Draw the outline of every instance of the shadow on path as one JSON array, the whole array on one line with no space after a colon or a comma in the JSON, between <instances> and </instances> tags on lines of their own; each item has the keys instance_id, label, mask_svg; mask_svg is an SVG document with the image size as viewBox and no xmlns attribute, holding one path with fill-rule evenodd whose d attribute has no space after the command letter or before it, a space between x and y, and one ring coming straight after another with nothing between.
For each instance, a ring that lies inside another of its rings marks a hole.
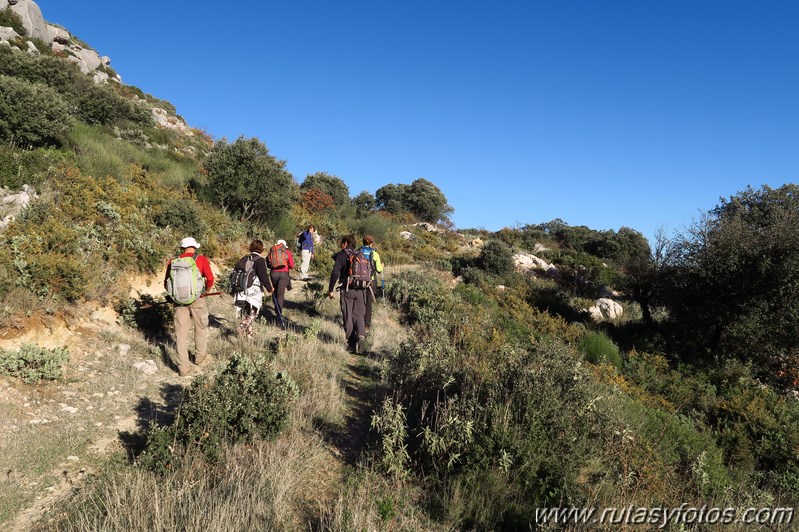
<instances>
[{"instance_id":1,"label":"shadow on path","mask_svg":"<svg viewBox=\"0 0 799 532\"><path fill-rule=\"evenodd\" d=\"M342 378L342 382L347 396L348 413L342 425L330 423L320 419L314 420L314 426L339 452L347 465L354 465L358 463L364 451L370 443L370 430L372 414L377 406L382 393L379 383L379 368L371 363L368 359L357 355L348 355L346 370Z\"/></svg>"},{"instance_id":2,"label":"shadow on path","mask_svg":"<svg viewBox=\"0 0 799 532\"><path fill-rule=\"evenodd\" d=\"M120 441L127 452L129 458L132 462L144 449L149 431L154 427L169 426L174 420L183 398L184 389L183 385L166 383L160 388L161 402L155 402L148 397L141 397L134 408L137 415L137 428L135 432L124 431L119 434Z\"/></svg>"}]
</instances>

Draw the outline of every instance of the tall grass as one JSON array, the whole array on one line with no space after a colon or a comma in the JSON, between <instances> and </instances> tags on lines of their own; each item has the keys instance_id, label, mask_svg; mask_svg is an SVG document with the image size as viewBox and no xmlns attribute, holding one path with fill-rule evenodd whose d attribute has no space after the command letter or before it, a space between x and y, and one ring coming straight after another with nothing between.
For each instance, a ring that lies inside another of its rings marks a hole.
<instances>
[{"instance_id":1,"label":"tall grass","mask_svg":"<svg viewBox=\"0 0 799 532\"><path fill-rule=\"evenodd\" d=\"M159 174L159 180L162 184L171 188L180 188L197 174L197 162L161 148L143 148L131 143L119 141L115 136L100 128L82 123L76 123L68 134L69 145L76 147L78 168L85 174L97 177L113 176L120 179L127 175L129 166L134 165L147 168L149 172Z\"/></svg>"},{"instance_id":2,"label":"tall grass","mask_svg":"<svg viewBox=\"0 0 799 532\"><path fill-rule=\"evenodd\" d=\"M580 342L578 348L585 356L587 361L596 364L605 363L613 366L620 370L622 367L622 358L618 346L603 332L589 332Z\"/></svg>"}]
</instances>

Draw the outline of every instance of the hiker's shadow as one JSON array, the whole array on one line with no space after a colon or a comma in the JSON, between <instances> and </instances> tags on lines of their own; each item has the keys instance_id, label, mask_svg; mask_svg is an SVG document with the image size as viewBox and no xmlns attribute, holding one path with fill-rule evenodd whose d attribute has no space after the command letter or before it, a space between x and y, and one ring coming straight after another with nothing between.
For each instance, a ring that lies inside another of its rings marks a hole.
<instances>
[{"instance_id":1,"label":"hiker's shadow","mask_svg":"<svg viewBox=\"0 0 799 532\"><path fill-rule=\"evenodd\" d=\"M349 465L356 465L363 456L363 452L375 444L377 435L370 427L372 417L377 408L379 397L383 395L384 390L378 387L364 384L379 378L379 370L375 367L357 364L349 364L348 368L356 378L345 378L342 383L352 408L342 424L319 418L313 419L313 426L319 433L339 451Z\"/></svg>"},{"instance_id":2,"label":"hiker's shadow","mask_svg":"<svg viewBox=\"0 0 799 532\"><path fill-rule=\"evenodd\" d=\"M141 397L134 409L137 415L136 423L137 427L135 431L121 431L119 435L120 442L126 450L130 460L134 461L145 449L148 434L153 428L167 426L173 423L178 409L182 401L184 393L184 386L166 383L160 389L161 402L156 402L147 397Z\"/></svg>"}]
</instances>

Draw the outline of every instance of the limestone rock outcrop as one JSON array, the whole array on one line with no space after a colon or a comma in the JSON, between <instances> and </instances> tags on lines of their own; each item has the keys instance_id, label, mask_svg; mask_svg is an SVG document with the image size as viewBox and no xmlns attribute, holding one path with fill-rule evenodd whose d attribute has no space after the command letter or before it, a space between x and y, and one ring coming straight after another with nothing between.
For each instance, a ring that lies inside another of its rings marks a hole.
<instances>
[{"instance_id":1,"label":"limestone rock outcrop","mask_svg":"<svg viewBox=\"0 0 799 532\"><path fill-rule=\"evenodd\" d=\"M601 298L596 301L594 306L590 307L587 311L594 321L614 320L620 318L623 314L623 307L617 302L608 298Z\"/></svg>"}]
</instances>

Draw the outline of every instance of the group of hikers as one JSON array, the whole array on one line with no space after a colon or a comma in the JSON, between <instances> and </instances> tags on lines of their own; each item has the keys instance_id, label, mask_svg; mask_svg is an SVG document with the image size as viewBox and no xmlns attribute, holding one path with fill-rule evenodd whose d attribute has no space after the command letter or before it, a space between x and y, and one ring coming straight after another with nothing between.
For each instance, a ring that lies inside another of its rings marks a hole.
<instances>
[{"instance_id":1,"label":"group of hikers","mask_svg":"<svg viewBox=\"0 0 799 532\"><path fill-rule=\"evenodd\" d=\"M181 253L167 264L164 282L169 301L173 304L178 373L182 376L189 374L191 367L189 355L189 334L193 327L195 343L194 364L199 365L206 359L209 319L208 305L206 299L215 281L208 258L198 252L200 245L193 237L186 237L180 243ZM249 245L249 253L239 259L230 275L230 291L239 321L237 331L244 338L254 338L254 322L261 313L264 294L271 295L279 328L287 329L287 322L283 316L285 292L292 289L290 271L296 267L294 257L285 240L281 239L268 249L262 240L254 239ZM335 290L340 290L340 304L348 352L357 353L362 348L371 324L372 308L377 287L376 275L383 272L383 265L371 235L364 235L361 248L357 248L354 236L346 235L340 238L340 251L333 256L334 264L328 287L328 297L333 300ZM297 237L297 247L301 255L300 280L308 280L311 260L315 256L316 230L312 224Z\"/></svg>"}]
</instances>

